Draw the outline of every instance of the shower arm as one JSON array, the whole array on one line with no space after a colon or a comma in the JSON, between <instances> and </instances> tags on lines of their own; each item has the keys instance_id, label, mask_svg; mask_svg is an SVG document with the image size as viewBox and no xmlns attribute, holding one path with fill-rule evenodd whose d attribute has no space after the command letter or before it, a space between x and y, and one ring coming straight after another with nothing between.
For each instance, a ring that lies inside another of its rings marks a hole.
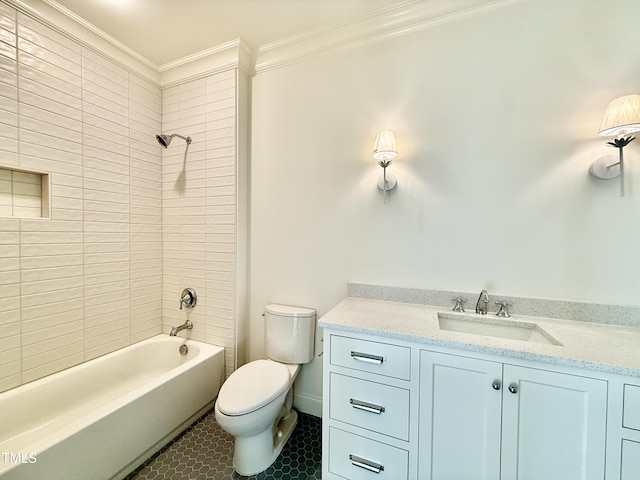
<instances>
[{"instance_id":1,"label":"shower arm","mask_svg":"<svg viewBox=\"0 0 640 480\"><path fill-rule=\"evenodd\" d=\"M183 139L187 144L187 149L188 147L192 140L190 136L188 136L186 137L176 133L169 135L172 137L176 136L177 137Z\"/></svg>"}]
</instances>

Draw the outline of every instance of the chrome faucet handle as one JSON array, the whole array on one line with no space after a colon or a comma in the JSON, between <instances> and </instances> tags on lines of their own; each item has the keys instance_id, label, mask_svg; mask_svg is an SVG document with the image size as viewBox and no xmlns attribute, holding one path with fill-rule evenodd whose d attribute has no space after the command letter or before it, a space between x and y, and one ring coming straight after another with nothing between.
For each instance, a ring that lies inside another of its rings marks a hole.
<instances>
[{"instance_id":1,"label":"chrome faucet handle","mask_svg":"<svg viewBox=\"0 0 640 480\"><path fill-rule=\"evenodd\" d=\"M453 297L452 300L455 304L452 309L452 311L459 312L465 312L464 308L463 308L462 304L467 301L467 298L461 297Z\"/></svg>"},{"instance_id":2,"label":"chrome faucet handle","mask_svg":"<svg viewBox=\"0 0 640 480\"><path fill-rule=\"evenodd\" d=\"M191 288L186 288L181 292L180 305L180 309L183 309L183 306L188 309L191 309L195 307L197 303L197 296L195 291Z\"/></svg>"},{"instance_id":3,"label":"chrome faucet handle","mask_svg":"<svg viewBox=\"0 0 640 480\"><path fill-rule=\"evenodd\" d=\"M511 305L513 304L503 300L497 300L499 301L495 301L496 305L500 305L500 307L496 315L500 317L509 318L510 316L509 312L508 311L507 306L513 306Z\"/></svg>"}]
</instances>

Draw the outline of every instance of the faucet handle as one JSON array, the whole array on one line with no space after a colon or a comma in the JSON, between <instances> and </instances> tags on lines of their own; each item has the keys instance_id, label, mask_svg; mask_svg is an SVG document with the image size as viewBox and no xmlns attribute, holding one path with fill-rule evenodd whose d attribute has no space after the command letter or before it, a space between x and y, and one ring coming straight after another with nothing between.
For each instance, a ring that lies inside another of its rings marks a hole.
<instances>
[{"instance_id":1,"label":"faucet handle","mask_svg":"<svg viewBox=\"0 0 640 480\"><path fill-rule=\"evenodd\" d=\"M180 309L184 308L191 309L195 307L197 303L197 296L195 291L191 288L186 288L181 292L180 305Z\"/></svg>"},{"instance_id":2,"label":"faucet handle","mask_svg":"<svg viewBox=\"0 0 640 480\"><path fill-rule=\"evenodd\" d=\"M500 307L496 315L500 317L508 318L511 316L510 315L508 311L507 306L512 306L512 303L502 300L497 300L499 301L495 301L496 305L500 305Z\"/></svg>"},{"instance_id":3,"label":"faucet handle","mask_svg":"<svg viewBox=\"0 0 640 480\"><path fill-rule=\"evenodd\" d=\"M462 304L467 301L467 298L461 297L454 297L453 296L452 301L456 303L455 304L451 311L460 312L465 312L464 308L463 308Z\"/></svg>"}]
</instances>

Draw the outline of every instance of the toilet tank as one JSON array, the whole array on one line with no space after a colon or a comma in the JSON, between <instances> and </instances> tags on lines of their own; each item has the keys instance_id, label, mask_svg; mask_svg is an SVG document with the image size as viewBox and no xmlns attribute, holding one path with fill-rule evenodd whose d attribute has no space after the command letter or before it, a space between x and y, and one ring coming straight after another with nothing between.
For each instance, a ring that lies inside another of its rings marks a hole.
<instances>
[{"instance_id":1,"label":"toilet tank","mask_svg":"<svg viewBox=\"0 0 640 480\"><path fill-rule=\"evenodd\" d=\"M316 311L313 309L275 304L270 304L265 307L265 347L267 357L278 362L295 364L308 363L313 359L316 318Z\"/></svg>"}]
</instances>

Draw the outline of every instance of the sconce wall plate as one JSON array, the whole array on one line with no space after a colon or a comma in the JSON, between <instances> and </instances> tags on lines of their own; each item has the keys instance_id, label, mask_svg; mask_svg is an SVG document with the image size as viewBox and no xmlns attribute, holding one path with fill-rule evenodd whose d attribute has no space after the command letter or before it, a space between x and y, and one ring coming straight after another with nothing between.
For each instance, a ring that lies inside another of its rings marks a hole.
<instances>
[{"instance_id":1,"label":"sconce wall plate","mask_svg":"<svg viewBox=\"0 0 640 480\"><path fill-rule=\"evenodd\" d=\"M386 173L386 183L385 180L385 175L380 175L377 181L377 185L380 190L386 191L390 191L395 188L397 184L397 180L394 175L390 173Z\"/></svg>"},{"instance_id":2,"label":"sconce wall plate","mask_svg":"<svg viewBox=\"0 0 640 480\"><path fill-rule=\"evenodd\" d=\"M589 169L589 173L594 177L605 180L616 178L620 175L620 166L613 155L606 155L599 158L592 163Z\"/></svg>"}]
</instances>

